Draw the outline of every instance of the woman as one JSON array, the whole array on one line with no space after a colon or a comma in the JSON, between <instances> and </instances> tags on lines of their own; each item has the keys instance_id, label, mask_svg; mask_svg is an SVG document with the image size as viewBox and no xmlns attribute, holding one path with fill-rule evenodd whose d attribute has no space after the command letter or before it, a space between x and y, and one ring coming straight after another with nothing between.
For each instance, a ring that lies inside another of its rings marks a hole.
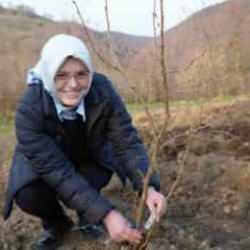
<instances>
[{"instance_id":1,"label":"woman","mask_svg":"<svg viewBox=\"0 0 250 250\"><path fill-rule=\"evenodd\" d=\"M25 212L40 218L44 228L43 236L36 243L37 249L54 249L61 243L62 237L72 226L72 221L66 214L59 202L63 202L66 206L76 211L80 220L80 226L89 225L95 225L103 223L112 239L119 241L140 242L142 236L140 231L132 228L127 219L104 197L100 193L101 189L108 184L113 172L117 173L123 182L128 178L132 183L135 190L140 191L142 187L142 179L148 168L148 160L147 155L121 99L113 88L111 83L104 75L93 72L93 68L88 50L80 39L69 35L59 34L51 38L43 47L39 61L29 74L28 85L21 99L16 112L16 126L17 142L9 179L4 216L6 220L10 216L13 200ZM165 198L159 191L159 179L156 174L151 177L147 201L148 207L156 216L158 220L165 210Z\"/></svg>"}]
</instances>

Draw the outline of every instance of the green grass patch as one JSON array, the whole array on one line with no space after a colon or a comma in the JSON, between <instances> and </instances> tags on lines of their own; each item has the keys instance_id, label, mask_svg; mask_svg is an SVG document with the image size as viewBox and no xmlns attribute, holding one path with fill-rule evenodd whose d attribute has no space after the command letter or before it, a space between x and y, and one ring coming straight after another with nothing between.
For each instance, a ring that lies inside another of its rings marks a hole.
<instances>
[{"instance_id":1,"label":"green grass patch","mask_svg":"<svg viewBox=\"0 0 250 250\"><path fill-rule=\"evenodd\" d=\"M126 104L128 111L132 114L138 113L144 111L146 107L151 111L156 109L163 108L165 107L165 103L161 102L156 102L154 103L147 103L143 104L135 103L130 103ZM173 101L169 102L169 107L171 108L187 106L194 106L202 104L205 101L199 100L193 100L187 101L181 100L183 101Z\"/></svg>"},{"instance_id":2,"label":"green grass patch","mask_svg":"<svg viewBox=\"0 0 250 250\"><path fill-rule=\"evenodd\" d=\"M14 122L13 113L5 114L0 113L0 134L11 134L13 132L14 126Z\"/></svg>"},{"instance_id":3,"label":"green grass patch","mask_svg":"<svg viewBox=\"0 0 250 250\"><path fill-rule=\"evenodd\" d=\"M221 96L211 99L199 98L201 99L191 100L171 101L169 104L170 108L176 108L186 106L184 107L192 106L196 106L203 105L209 103L222 103L229 104L241 99L250 99L246 96ZM142 104L138 103L126 103L126 106L128 110L131 114L135 114L139 112L143 112L144 111L146 106L151 110L153 110L166 107L164 106L166 105L162 102L153 102L149 103ZM14 131L14 113L11 112L6 114L0 113L0 134L3 133L10 133Z\"/></svg>"},{"instance_id":4,"label":"green grass patch","mask_svg":"<svg viewBox=\"0 0 250 250\"><path fill-rule=\"evenodd\" d=\"M148 103L143 104L137 103L127 103L126 106L128 110L131 114L134 114L139 112L143 112L147 106L150 110L155 109L162 108L164 107L164 103L158 102L154 102L156 103L150 103L146 104Z\"/></svg>"},{"instance_id":5,"label":"green grass patch","mask_svg":"<svg viewBox=\"0 0 250 250\"><path fill-rule=\"evenodd\" d=\"M230 104L238 100L248 98L245 96L219 96L215 98L201 98L192 100L188 100L170 101L169 103L169 107L171 108L186 107L193 107L202 105L210 103L221 103ZM134 114L145 111L145 107L148 107L151 111L155 109L164 108L165 104L162 102L157 102L153 103L147 103L143 104L139 103L127 103L126 106L128 110L131 114Z\"/></svg>"}]
</instances>

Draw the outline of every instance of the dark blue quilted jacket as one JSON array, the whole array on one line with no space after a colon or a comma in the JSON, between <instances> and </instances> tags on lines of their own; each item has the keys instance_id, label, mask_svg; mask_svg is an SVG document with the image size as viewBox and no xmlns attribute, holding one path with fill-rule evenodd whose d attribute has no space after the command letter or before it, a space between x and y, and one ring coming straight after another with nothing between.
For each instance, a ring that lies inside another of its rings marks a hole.
<instances>
[{"instance_id":1,"label":"dark blue quilted jacket","mask_svg":"<svg viewBox=\"0 0 250 250\"><path fill-rule=\"evenodd\" d=\"M17 143L10 172L4 212L4 218L7 219L10 214L15 193L25 185L37 179L41 178L58 193L59 197L70 207L80 213L83 213L90 223L94 223L101 220L113 207L111 203L91 187L70 160L61 147L61 141L63 134L61 121L58 119L55 107L52 99L48 93L44 90L41 84L35 84L27 87L19 103L16 113L16 127ZM117 173L124 183L127 178L132 182L135 190L142 189L142 179L148 168L148 158L143 145L138 135L136 130L131 123L131 117L127 112L121 99L112 86L111 82L103 75L95 73L91 89L85 99L86 118L87 117L85 126L86 134L86 141L88 148L88 152L99 166L110 168ZM157 174L154 174L150 182L157 189L159 189L159 178ZM113 164L114 157L116 164Z\"/></svg>"}]
</instances>

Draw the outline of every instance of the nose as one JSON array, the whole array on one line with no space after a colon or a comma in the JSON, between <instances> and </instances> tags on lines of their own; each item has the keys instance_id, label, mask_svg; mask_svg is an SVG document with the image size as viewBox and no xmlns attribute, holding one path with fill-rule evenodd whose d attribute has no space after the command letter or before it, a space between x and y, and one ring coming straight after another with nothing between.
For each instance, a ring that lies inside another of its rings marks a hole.
<instances>
[{"instance_id":1,"label":"nose","mask_svg":"<svg viewBox=\"0 0 250 250\"><path fill-rule=\"evenodd\" d=\"M74 77L72 76L69 80L68 85L69 83L69 86L73 88L77 87L77 83Z\"/></svg>"}]
</instances>

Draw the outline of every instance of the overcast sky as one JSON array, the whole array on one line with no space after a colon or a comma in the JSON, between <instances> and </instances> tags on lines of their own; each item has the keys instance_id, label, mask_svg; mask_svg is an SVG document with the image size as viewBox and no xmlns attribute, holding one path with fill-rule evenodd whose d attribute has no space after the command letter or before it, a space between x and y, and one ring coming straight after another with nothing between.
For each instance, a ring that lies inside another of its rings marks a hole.
<instances>
[{"instance_id":1,"label":"overcast sky","mask_svg":"<svg viewBox=\"0 0 250 250\"><path fill-rule=\"evenodd\" d=\"M112 30L138 35L146 35L153 36L152 18L153 0L109 0L110 17ZM30 6L35 9L37 13L42 15L47 14L57 20L67 19L68 20L78 20L72 0L0 0L0 4L6 6L9 4L17 5L24 4ZM171 28L193 13L209 5L223 2L227 0L167 0L165 5L166 21L166 28ZM85 19L88 26L101 31L106 29L104 6L105 0L76 0Z\"/></svg>"}]
</instances>

